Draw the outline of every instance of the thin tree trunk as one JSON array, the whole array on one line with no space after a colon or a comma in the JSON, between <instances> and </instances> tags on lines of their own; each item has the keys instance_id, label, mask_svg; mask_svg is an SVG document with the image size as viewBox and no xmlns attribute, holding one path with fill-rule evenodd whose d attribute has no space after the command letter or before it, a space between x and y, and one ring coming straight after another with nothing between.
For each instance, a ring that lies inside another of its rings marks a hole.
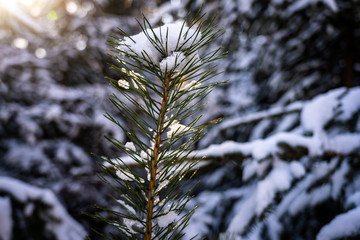
<instances>
[{"instance_id":1,"label":"thin tree trunk","mask_svg":"<svg viewBox=\"0 0 360 240\"><path fill-rule=\"evenodd\" d=\"M161 143L161 137L163 133L164 129L165 115L166 113L169 94L169 90L171 77L167 74L165 79L163 96L162 97L161 110L160 108L159 120L155 137L154 142L154 147L152 156L151 161L150 177L149 186L148 198L147 209L146 223L145 240L151 240L152 236L152 222L154 210L154 206L156 179L157 165L160 151Z\"/></svg>"},{"instance_id":2,"label":"thin tree trunk","mask_svg":"<svg viewBox=\"0 0 360 240\"><path fill-rule=\"evenodd\" d=\"M345 32L346 49L345 50L345 70L344 79L345 85L347 88L351 88L353 84L354 70L354 66L353 53L354 49L353 32L353 28L350 23L350 25L346 27Z\"/></svg>"}]
</instances>

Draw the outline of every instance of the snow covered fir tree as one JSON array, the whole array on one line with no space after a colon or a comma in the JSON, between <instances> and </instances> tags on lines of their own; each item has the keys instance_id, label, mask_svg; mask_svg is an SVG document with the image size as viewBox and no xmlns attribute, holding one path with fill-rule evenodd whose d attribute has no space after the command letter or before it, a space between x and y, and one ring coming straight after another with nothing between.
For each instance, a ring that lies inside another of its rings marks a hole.
<instances>
[{"instance_id":1,"label":"snow covered fir tree","mask_svg":"<svg viewBox=\"0 0 360 240\"><path fill-rule=\"evenodd\" d=\"M81 212L94 213L93 204L118 210L118 206L109 196L114 191L95 176L101 171L91 153L103 156L116 157L118 152L102 135L112 136L125 144L129 140L124 133L102 116L105 111L126 126L131 123L116 112L107 99L113 91L103 76L117 79L122 76L108 68L107 63L114 61L106 55L108 35L117 34L117 26L131 35L141 32L133 17L141 18L141 11L148 17L151 25L162 26L184 18L187 13L193 15L201 8L210 17L217 14L217 23L227 31L203 51L208 53L222 45L229 56L219 61L218 66L224 73L218 81L229 80L226 84L219 85L203 100L208 103L202 111L205 122L222 117L223 122L209 128L204 138L196 146L196 157L205 156L191 184L201 182L191 194L195 197L186 205L188 210L198 207L184 232L184 240L199 233L197 239L360 239L360 167L359 163L360 147L360 89L360 2L353 0L268 0L220 0L198 1L183 0L161 1L98 0L10 1L0 0L0 239L84 239L87 234L93 239L100 239L89 229L93 228L110 238L112 234L121 239L115 228L86 216Z\"/></svg>"}]
</instances>

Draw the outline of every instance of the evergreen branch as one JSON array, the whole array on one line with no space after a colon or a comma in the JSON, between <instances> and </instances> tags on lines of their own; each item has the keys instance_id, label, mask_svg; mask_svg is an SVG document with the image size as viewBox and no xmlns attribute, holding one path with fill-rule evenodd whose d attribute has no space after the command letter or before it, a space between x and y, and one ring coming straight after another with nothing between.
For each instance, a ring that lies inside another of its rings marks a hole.
<instances>
[{"instance_id":1,"label":"evergreen branch","mask_svg":"<svg viewBox=\"0 0 360 240\"><path fill-rule=\"evenodd\" d=\"M212 124L199 124L201 116L195 116L204 104L198 103L203 100L216 84L205 84L211 77L216 76L215 66L209 66L212 62L222 57L220 49L214 50L202 57L198 54L198 50L213 40L220 32L211 27L213 19L207 24L202 20L205 15L198 12L188 28L184 21L180 26L175 24L176 36L172 27L166 26L154 29L144 15L142 21L137 20L142 32L131 37L119 30L126 36L123 40L113 35L109 42L112 46L111 51L122 67L111 66L111 68L119 72L123 78L119 80L108 78L111 84L122 95L123 99L113 95L110 100L117 110L122 113L129 126L123 124L108 114L107 118L123 130L130 142L124 144L110 136L105 138L125 155L114 159L100 158L108 163L100 167L109 176L115 179L111 182L103 176L101 179L119 193L123 192L121 200L116 200L123 212L107 211L108 213L124 219L121 224L111 220L106 221L115 227L125 236L130 239L143 237L147 240L155 238L164 239L180 239L184 235L182 231L187 224L194 210L184 213L185 206L191 198L189 196L192 189L184 192L184 186L189 182L195 166L199 161L193 159L191 147L204 135L203 129ZM144 177L144 172L134 171L136 166L147 172L148 176ZM186 126L180 123L187 121ZM145 144L144 139L149 142ZM98 218L105 221L103 217Z\"/></svg>"}]
</instances>

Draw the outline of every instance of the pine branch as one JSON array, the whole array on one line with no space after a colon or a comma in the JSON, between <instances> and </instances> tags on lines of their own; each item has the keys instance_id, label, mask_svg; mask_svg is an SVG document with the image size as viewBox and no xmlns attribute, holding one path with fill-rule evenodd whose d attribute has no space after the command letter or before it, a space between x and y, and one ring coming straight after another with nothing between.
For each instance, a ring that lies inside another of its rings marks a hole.
<instances>
[{"instance_id":1,"label":"pine branch","mask_svg":"<svg viewBox=\"0 0 360 240\"><path fill-rule=\"evenodd\" d=\"M130 142L125 144L111 137L105 138L125 155L112 159L101 157L106 163L100 165L104 172L114 179L114 183L101 176L102 180L109 184L115 191L121 193L121 199L116 200L123 212L119 213L113 210L105 211L123 219L121 223L98 216L98 218L116 227L121 234L133 239L179 239L183 236L181 232L188 223L190 218L194 211L183 212L187 203L190 199L189 195L191 191L184 191L184 185L190 181L183 178L192 174L198 161L188 160L193 144L203 136L203 129L213 124L200 124L200 116L195 116L202 106L201 101L218 83L207 84L208 80L217 75L212 62L224 56L219 49L203 56L199 56L199 50L222 33L203 23L201 19L204 15L198 15L198 19L192 20L188 28L185 23L153 28L146 18L138 22L142 30L140 34L132 36L127 35L123 40L113 35L114 40L109 43L113 46L114 58L119 61L121 67L111 66L124 77L118 80L109 78L111 85L121 94L121 98L115 94L111 98L111 102L127 121L131 125L127 126L108 114L105 116L123 130ZM187 125L182 124L187 121Z\"/></svg>"}]
</instances>

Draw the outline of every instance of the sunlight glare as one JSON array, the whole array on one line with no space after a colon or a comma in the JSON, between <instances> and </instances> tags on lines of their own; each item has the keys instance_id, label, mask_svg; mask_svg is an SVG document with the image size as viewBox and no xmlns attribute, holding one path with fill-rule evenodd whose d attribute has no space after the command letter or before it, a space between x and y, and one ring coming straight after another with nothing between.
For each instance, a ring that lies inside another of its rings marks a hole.
<instances>
[{"instance_id":1,"label":"sunlight glare","mask_svg":"<svg viewBox=\"0 0 360 240\"><path fill-rule=\"evenodd\" d=\"M18 2L26 6L31 6L34 2L34 0L17 0Z\"/></svg>"},{"instance_id":2,"label":"sunlight glare","mask_svg":"<svg viewBox=\"0 0 360 240\"><path fill-rule=\"evenodd\" d=\"M16 10L17 6L15 5L17 5L17 1L13 0L14 1L4 0L0 0L0 8L2 8L6 10L12 11Z\"/></svg>"},{"instance_id":3,"label":"sunlight glare","mask_svg":"<svg viewBox=\"0 0 360 240\"><path fill-rule=\"evenodd\" d=\"M16 11L19 9L19 5L22 5L28 7L34 4L34 0L0 0L0 8L3 8L7 10Z\"/></svg>"},{"instance_id":4,"label":"sunlight glare","mask_svg":"<svg viewBox=\"0 0 360 240\"><path fill-rule=\"evenodd\" d=\"M0 0L0 9L3 9L7 12L14 15L22 15L27 12L31 14L34 17L38 17L41 12L41 8L47 3L43 0Z\"/></svg>"}]
</instances>

